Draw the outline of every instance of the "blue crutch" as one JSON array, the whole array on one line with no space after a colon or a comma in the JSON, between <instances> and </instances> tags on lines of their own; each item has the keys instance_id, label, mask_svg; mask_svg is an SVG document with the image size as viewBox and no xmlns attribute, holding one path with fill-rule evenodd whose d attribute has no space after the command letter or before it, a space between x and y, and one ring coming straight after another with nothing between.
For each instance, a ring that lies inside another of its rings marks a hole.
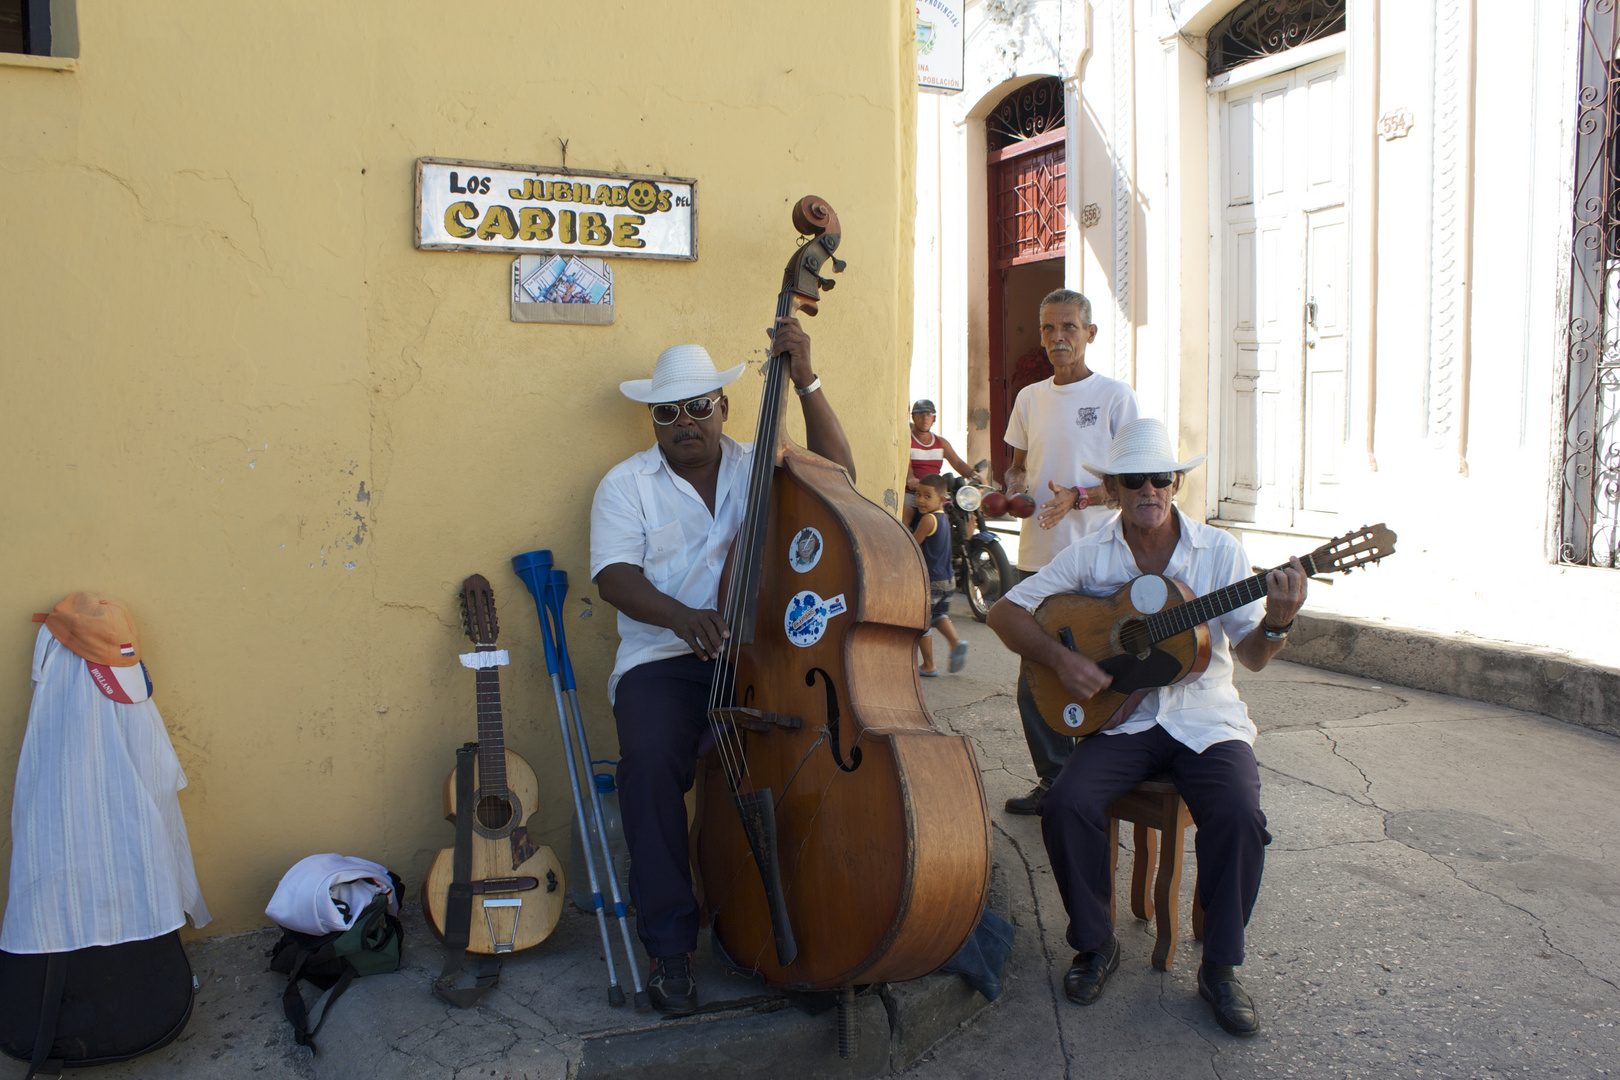
<instances>
[{"instance_id":1,"label":"blue crutch","mask_svg":"<svg viewBox=\"0 0 1620 1080\"><path fill-rule=\"evenodd\" d=\"M547 599L553 558L550 551L540 550L512 557L513 568L528 588L535 601L542 632L545 660L553 686L577 821L585 839L582 845L594 908L599 926L610 982L609 1003L616 1006L624 1004L625 996L617 978L610 935L607 927L603 896L589 839L590 830L581 793L580 768L576 759L569 712L564 695L563 671L567 672L568 693L573 693L573 676L558 623L558 636L554 637ZM599 837L603 840L605 870L612 885L615 913L623 927L628 961L634 986L636 1008L643 1011L648 1006L625 918L627 913L619 897L610 857L606 854L606 838L599 798L594 784L587 781ZM589 761L589 751L584 749L582 724L579 733L585 760Z\"/></svg>"}]
</instances>

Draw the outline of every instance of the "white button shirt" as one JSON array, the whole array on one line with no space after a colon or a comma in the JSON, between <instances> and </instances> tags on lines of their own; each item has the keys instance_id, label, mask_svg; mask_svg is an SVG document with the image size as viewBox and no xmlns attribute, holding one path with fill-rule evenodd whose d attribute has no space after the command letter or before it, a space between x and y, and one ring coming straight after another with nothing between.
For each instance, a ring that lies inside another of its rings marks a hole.
<instances>
[{"instance_id":1,"label":"white button shirt","mask_svg":"<svg viewBox=\"0 0 1620 1080\"><path fill-rule=\"evenodd\" d=\"M722 456L712 516L701 495L669 467L658 445L635 455L611 469L598 486L591 509L591 580L606 567L619 562L639 567L655 588L693 609L711 609L717 605L720 578L730 546L743 521L754 447L721 435ZM621 640L608 689L612 701L620 678L633 668L649 662L690 654L690 647L670 629L639 622L620 612L617 621Z\"/></svg>"},{"instance_id":2,"label":"white button shirt","mask_svg":"<svg viewBox=\"0 0 1620 1080\"><path fill-rule=\"evenodd\" d=\"M1157 724L1197 754L1219 741L1240 740L1252 745L1257 731L1232 682L1233 668L1229 642L1242 640L1259 625L1264 615L1264 601L1256 600L1209 622L1211 654L1207 669L1195 680L1150 691L1124 722L1104 734L1128 734L1146 730ZM1046 567L1008 592L1005 598L1032 612L1049 595L1066 592L1106 598L1142 574L1125 539L1121 519L1116 515L1109 524L1058 553ZM1182 533L1163 574L1188 586L1199 597L1251 576L1250 563L1240 543L1223 531L1191 520L1176 509Z\"/></svg>"}]
</instances>

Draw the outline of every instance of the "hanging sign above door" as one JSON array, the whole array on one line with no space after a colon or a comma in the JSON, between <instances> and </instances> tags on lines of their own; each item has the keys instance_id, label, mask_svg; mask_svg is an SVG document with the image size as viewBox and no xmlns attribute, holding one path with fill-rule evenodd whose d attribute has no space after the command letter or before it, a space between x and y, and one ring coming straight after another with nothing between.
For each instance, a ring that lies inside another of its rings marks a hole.
<instances>
[{"instance_id":1,"label":"hanging sign above door","mask_svg":"<svg viewBox=\"0 0 1620 1080\"><path fill-rule=\"evenodd\" d=\"M423 157L417 159L415 245L421 250L476 251L516 253L558 252L598 258L617 257L696 261L696 179L573 170L547 171L535 166Z\"/></svg>"}]
</instances>

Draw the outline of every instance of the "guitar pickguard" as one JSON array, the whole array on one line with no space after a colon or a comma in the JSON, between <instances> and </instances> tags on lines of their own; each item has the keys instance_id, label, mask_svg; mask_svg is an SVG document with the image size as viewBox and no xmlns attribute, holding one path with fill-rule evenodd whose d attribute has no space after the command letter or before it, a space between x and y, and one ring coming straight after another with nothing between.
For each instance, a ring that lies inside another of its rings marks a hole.
<instances>
[{"instance_id":1,"label":"guitar pickguard","mask_svg":"<svg viewBox=\"0 0 1620 1080\"><path fill-rule=\"evenodd\" d=\"M512 867L515 871L539 851L539 847L529 836L526 826L517 826L510 835L510 840Z\"/></svg>"}]
</instances>

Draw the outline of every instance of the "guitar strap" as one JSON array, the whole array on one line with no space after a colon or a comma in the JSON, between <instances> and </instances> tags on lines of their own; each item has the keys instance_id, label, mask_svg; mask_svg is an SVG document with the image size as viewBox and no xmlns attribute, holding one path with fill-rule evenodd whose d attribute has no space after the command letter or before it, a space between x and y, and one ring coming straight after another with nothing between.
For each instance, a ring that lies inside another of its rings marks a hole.
<instances>
[{"instance_id":1,"label":"guitar strap","mask_svg":"<svg viewBox=\"0 0 1620 1080\"><path fill-rule=\"evenodd\" d=\"M60 1077L63 1069L63 1060L49 1057L55 1042L62 998L64 992L67 961L64 954L52 953L47 961L39 1024L34 1043L30 1067L25 1080L33 1080L37 1077Z\"/></svg>"},{"instance_id":2,"label":"guitar strap","mask_svg":"<svg viewBox=\"0 0 1620 1080\"><path fill-rule=\"evenodd\" d=\"M463 971L468 967L470 932L474 891L472 879L472 842L474 807L474 765L478 744L472 741L457 750L456 783L456 836L453 854L453 880L448 889L443 942L449 951L441 974L434 984L434 995L459 1008L471 1008L498 980L502 962L495 956L480 956L474 972L474 986L456 987Z\"/></svg>"}]
</instances>

